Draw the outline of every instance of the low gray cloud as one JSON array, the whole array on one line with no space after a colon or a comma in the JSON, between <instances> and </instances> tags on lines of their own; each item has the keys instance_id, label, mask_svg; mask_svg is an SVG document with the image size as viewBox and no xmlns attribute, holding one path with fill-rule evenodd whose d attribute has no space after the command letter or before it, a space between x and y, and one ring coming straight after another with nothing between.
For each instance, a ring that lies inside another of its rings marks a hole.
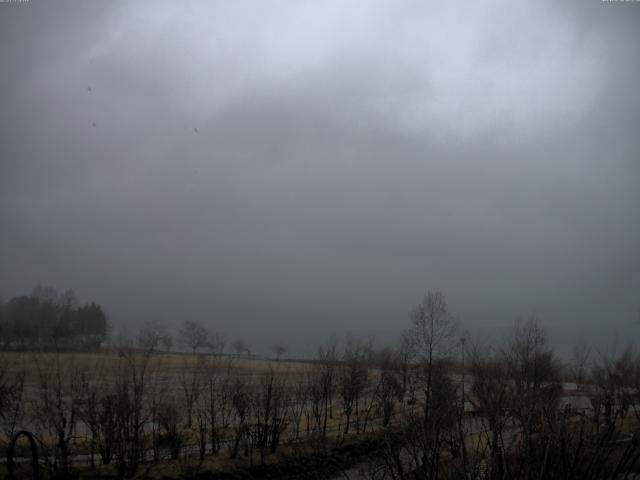
<instances>
[{"instance_id":1,"label":"low gray cloud","mask_svg":"<svg viewBox=\"0 0 640 480\"><path fill-rule=\"evenodd\" d=\"M427 289L443 289L455 313L470 327L506 322L522 311L536 311L551 324L634 322L640 308L640 223L637 219L640 202L640 97L638 93L640 4L599 2L488 2L484 3L377 2L37 2L0 4L0 59L2 63L0 126L0 292L5 298L29 290L37 282L75 288L81 297L102 302L115 321L200 318L219 329L376 329L403 328L407 311Z\"/></svg>"}]
</instances>

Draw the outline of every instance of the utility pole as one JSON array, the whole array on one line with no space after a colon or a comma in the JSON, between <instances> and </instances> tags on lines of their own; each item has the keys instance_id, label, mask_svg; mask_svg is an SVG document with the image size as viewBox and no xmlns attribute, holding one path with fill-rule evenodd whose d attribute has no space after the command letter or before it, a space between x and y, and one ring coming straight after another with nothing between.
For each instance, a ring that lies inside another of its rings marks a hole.
<instances>
[{"instance_id":1,"label":"utility pole","mask_svg":"<svg viewBox=\"0 0 640 480\"><path fill-rule=\"evenodd\" d=\"M462 337L460 340L461 346L462 368L462 394L461 392L462 408L463 413L464 415L465 401L465 346L466 338Z\"/></svg>"},{"instance_id":2,"label":"utility pole","mask_svg":"<svg viewBox=\"0 0 640 480\"><path fill-rule=\"evenodd\" d=\"M467 473L467 453L465 443L465 435L463 426L465 419L465 348L466 339L464 336L460 338L462 371L461 386L461 406L459 420L459 432L463 466L463 471Z\"/></svg>"}]
</instances>

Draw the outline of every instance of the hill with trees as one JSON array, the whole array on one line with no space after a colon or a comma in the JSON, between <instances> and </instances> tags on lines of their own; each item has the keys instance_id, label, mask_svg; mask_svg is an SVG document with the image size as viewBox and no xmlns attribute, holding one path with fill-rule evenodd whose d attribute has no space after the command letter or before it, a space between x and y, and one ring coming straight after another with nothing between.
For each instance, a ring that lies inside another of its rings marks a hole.
<instances>
[{"instance_id":1,"label":"hill with trees","mask_svg":"<svg viewBox=\"0 0 640 480\"><path fill-rule=\"evenodd\" d=\"M74 350L93 350L98 349L107 336L108 326L108 319L101 306L93 302L80 305L73 290L68 290L59 295L53 287L37 286L31 294L12 298L6 302L0 300L0 348L7 350L57 349Z\"/></svg>"}]
</instances>

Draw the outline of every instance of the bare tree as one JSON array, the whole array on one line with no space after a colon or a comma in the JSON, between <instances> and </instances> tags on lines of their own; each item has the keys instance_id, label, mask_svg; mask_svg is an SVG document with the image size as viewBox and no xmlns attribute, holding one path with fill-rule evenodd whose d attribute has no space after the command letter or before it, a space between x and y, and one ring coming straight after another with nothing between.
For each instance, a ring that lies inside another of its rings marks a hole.
<instances>
[{"instance_id":1,"label":"bare tree","mask_svg":"<svg viewBox=\"0 0 640 480\"><path fill-rule=\"evenodd\" d=\"M110 372L105 367L105 361L93 362L80 372L79 382L78 411L78 417L85 426L89 433L90 464L92 469L96 469L95 454L99 452L103 464L109 464L112 459L112 446L111 441L115 436L113 417L111 413L112 403L107 379Z\"/></svg>"},{"instance_id":2,"label":"bare tree","mask_svg":"<svg viewBox=\"0 0 640 480\"><path fill-rule=\"evenodd\" d=\"M198 349L207 347L209 340L209 333L205 326L199 322L186 320L183 324L179 332L182 345L190 349L193 355L196 355Z\"/></svg>"},{"instance_id":3,"label":"bare tree","mask_svg":"<svg viewBox=\"0 0 640 480\"><path fill-rule=\"evenodd\" d=\"M284 354L288 351L288 346L282 343L278 343L274 345L273 345L272 349L274 352L276 356L276 360L279 361Z\"/></svg>"},{"instance_id":4,"label":"bare tree","mask_svg":"<svg viewBox=\"0 0 640 480\"><path fill-rule=\"evenodd\" d=\"M396 400L401 395L402 386L401 382L398 378L396 371L396 365L393 351L389 349L385 349L380 353L379 360L379 372L377 384L374 392L377 404L377 408L382 412L383 420L383 427L389 425L395 408Z\"/></svg>"},{"instance_id":5,"label":"bare tree","mask_svg":"<svg viewBox=\"0 0 640 480\"><path fill-rule=\"evenodd\" d=\"M411 382L412 359L413 341L409 335L405 334L401 338L399 343L396 349L395 356L396 369L399 375L400 381L400 388L398 392L398 401L403 402L408 391L413 399L415 397L415 393L412 389L411 384L414 382Z\"/></svg>"},{"instance_id":6,"label":"bare tree","mask_svg":"<svg viewBox=\"0 0 640 480\"><path fill-rule=\"evenodd\" d=\"M18 367L9 362L4 356L0 360L0 430L2 438L11 439L25 414L23 398L25 378L26 374L22 367Z\"/></svg>"},{"instance_id":7,"label":"bare tree","mask_svg":"<svg viewBox=\"0 0 640 480\"><path fill-rule=\"evenodd\" d=\"M444 295L440 292L430 292L425 295L420 304L415 307L411 313L412 328L405 334L406 341L419 368L419 379L424 397L424 420L428 423L430 415L431 398L433 394L433 380L436 369L442 364L438 361L449 355L454 344L455 334L457 327L457 323L449 313Z\"/></svg>"},{"instance_id":8,"label":"bare tree","mask_svg":"<svg viewBox=\"0 0 640 480\"><path fill-rule=\"evenodd\" d=\"M163 345L168 351L167 346L172 344L172 340L165 327L159 320L154 319L144 324L141 328L138 335L138 346L144 350L151 352L155 352Z\"/></svg>"},{"instance_id":9,"label":"bare tree","mask_svg":"<svg viewBox=\"0 0 640 480\"><path fill-rule=\"evenodd\" d=\"M557 410L557 402L561 392L560 375L560 368L552 350L548 345L545 333L541 326L538 318L534 314L525 320L519 317L516 322L512 338L504 352L510 381L512 385L510 394L511 414L520 423L525 444L532 455L534 448L534 437L547 428L548 424L546 420L549 413Z\"/></svg>"},{"instance_id":10,"label":"bare tree","mask_svg":"<svg viewBox=\"0 0 640 480\"><path fill-rule=\"evenodd\" d=\"M204 359L198 357L196 361L196 365L192 365L189 359L184 359L180 375L180 385L183 396L185 411L186 409L186 427L191 428L192 424L194 409L201 394L203 381L204 367Z\"/></svg>"},{"instance_id":11,"label":"bare tree","mask_svg":"<svg viewBox=\"0 0 640 480\"><path fill-rule=\"evenodd\" d=\"M366 386L369 380L365 357L365 353L361 344L358 340L352 338L347 341L338 373L338 388L343 407L345 418L344 434L348 434L351 421L352 414L355 410L357 417L360 400ZM358 417L355 422L359 425Z\"/></svg>"},{"instance_id":12,"label":"bare tree","mask_svg":"<svg viewBox=\"0 0 640 480\"><path fill-rule=\"evenodd\" d=\"M428 292L410 314L411 328L405 333L404 338L407 371L412 364L415 369L415 380L421 395L414 401L422 403L422 408L410 408L405 410L399 428L384 431L381 455L390 476L397 479L414 478L436 479L442 474L445 451L451 457L455 458L459 455L457 443L453 445L451 440L456 438L453 430L458 418L460 398L449 376L449 357L455 344L457 324L448 310L444 295L439 292ZM411 390L411 377L407 373L407 381Z\"/></svg>"},{"instance_id":13,"label":"bare tree","mask_svg":"<svg viewBox=\"0 0 640 480\"><path fill-rule=\"evenodd\" d=\"M294 426L295 426L293 433L292 431L293 440L298 440L300 436L300 427L302 419L307 410L308 403L309 399L308 384L305 376L297 375L294 382L288 386L292 393L292 400L290 406L290 411Z\"/></svg>"},{"instance_id":14,"label":"bare tree","mask_svg":"<svg viewBox=\"0 0 640 480\"><path fill-rule=\"evenodd\" d=\"M629 346L619 354L614 351L608 354L602 353L594 363L593 372L593 378L598 388L597 402L598 410L604 410L605 423L614 425L618 421L622 425L631 405L636 412L635 399L638 388L638 365L640 364L635 357L633 349Z\"/></svg>"},{"instance_id":15,"label":"bare tree","mask_svg":"<svg viewBox=\"0 0 640 480\"><path fill-rule=\"evenodd\" d=\"M180 416L179 407L175 401L167 400L159 404L157 418L157 422L161 429L161 434L158 441L161 445L166 445L169 450L171 458L175 460L178 459L184 443L184 435L180 428L179 421Z\"/></svg>"},{"instance_id":16,"label":"bare tree","mask_svg":"<svg viewBox=\"0 0 640 480\"><path fill-rule=\"evenodd\" d=\"M58 302L63 309L77 308L79 302L75 293L73 290L70 289L63 292L59 297Z\"/></svg>"},{"instance_id":17,"label":"bare tree","mask_svg":"<svg viewBox=\"0 0 640 480\"><path fill-rule=\"evenodd\" d=\"M249 454L248 448L250 433L249 418L250 420L251 412L253 406L251 396L245 379L240 377L236 377L231 387L231 403L233 407L233 411L235 418L234 425L235 433L231 448L230 457L235 458L238 454L240 445L244 440L245 448L245 455Z\"/></svg>"},{"instance_id":18,"label":"bare tree","mask_svg":"<svg viewBox=\"0 0 640 480\"><path fill-rule=\"evenodd\" d=\"M122 350L114 370L113 389L109 400L111 404L109 412L112 416L114 438L112 444L114 448L114 456L119 475L123 478L131 478L136 475L140 466L144 459L144 454L148 447L147 437L145 435L145 430L151 419L151 411L150 406L157 403L149 400L150 355L146 352L141 354L131 350Z\"/></svg>"},{"instance_id":19,"label":"bare tree","mask_svg":"<svg viewBox=\"0 0 640 480\"><path fill-rule=\"evenodd\" d=\"M33 288L32 296L44 302L51 303L57 303L59 298L58 292L54 287L50 286L44 286L40 284Z\"/></svg>"},{"instance_id":20,"label":"bare tree","mask_svg":"<svg viewBox=\"0 0 640 480\"><path fill-rule=\"evenodd\" d=\"M204 372L204 407L206 411L206 419L209 431L209 441L211 445L211 454L217 454L221 445L223 433L229 428L234 409L232 400L234 383L233 383L232 360L223 363L218 359L213 359L205 365Z\"/></svg>"},{"instance_id":21,"label":"bare tree","mask_svg":"<svg viewBox=\"0 0 640 480\"><path fill-rule=\"evenodd\" d=\"M170 333L165 335L161 337L161 342L162 346L167 353L168 353L172 350L173 344L173 338Z\"/></svg>"},{"instance_id":22,"label":"bare tree","mask_svg":"<svg viewBox=\"0 0 640 480\"><path fill-rule=\"evenodd\" d=\"M253 436L256 440L256 445L260 452L261 463L264 463L265 456L268 451L274 454L280 441L280 437L286 426L286 418L287 400L284 380L276 375L273 369L268 369L261 377L259 387L253 402L255 419Z\"/></svg>"},{"instance_id":23,"label":"bare tree","mask_svg":"<svg viewBox=\"0 0 640 480\"><path fill-rule=\"evenodd\" d=\"M208 349L211 354L218 356L222 355L224 351L226 342L225 336L223 334L215 332L210 334L208 339L207 346Z\"/></svg>"},{"instance_id":24,"label":"bare tree","mask_svg":"<svg viewBox=\"0 0 640 480\"><path fill-rule=\"evenodd\" d=\"M241 339L239 339L234 342L232 346L235 352L238 357L242 356L243 354L247 354L248 356L249 349L248 345Z\"/></svg>"},{"instance_id":25,"label":"bare tree","mask_svg":"<svg viewBox=\"0 0 640 480\"><path fill-rule=\"evenodd\" d=\"M586 343L582 341L575 344L573 347L571 363L571 372L573 380L577 383L577 388L580 389L585 379L585 375L587 372L587 365L590 359L591 353L591 347Z\"/></svg>"},{"instance_id":26,"label":"bare tree","mask_svg":"<svg viewBox=\"0 0 640 480\"><path fill-rule=\"evenodd\" d=\"M486 425L481 432L491 453L489 468L492 478L502 478L505 468L503 463L504 451L503 433L509 417L512 384L509 375L508 365L503 353L494 349L483 350L475 346L470 352L469 367L472 378L472 391L475 407Z\"/></svg>"},{"instance_id":27,"label":"bare tree","mask_svg":"<svg viewBox=\"0 0 640 480\"><path fill-rule=\"evenodd\" d=\"M38 381L37 399L34 403L32 411L34 423L40 428L40 437L51 439L53 444L48 445L53 461L51 469L57 475L65 476L69 474L69 459L75 434L76 422L79 413L80 387L78 367L73 359L66 358L64 364L59 353L48 355L35 355L33 359L37 369Z\"/></svg>"},{"instance_id":28,"label":"bare tree","mask_svg":"<svg viewBox=\"0 0 640 480\"><path fill-rule=\"evenodd\" d=\"M323 414L322 425L322 439L326 438L328 419L333 417L333 400L336 383L336 374L338 361L337 352L337 338L333 335L325 345L318 347L317 360L320 366L318 378L322 402L322 410Z\"/></svg>"}]
</instances>

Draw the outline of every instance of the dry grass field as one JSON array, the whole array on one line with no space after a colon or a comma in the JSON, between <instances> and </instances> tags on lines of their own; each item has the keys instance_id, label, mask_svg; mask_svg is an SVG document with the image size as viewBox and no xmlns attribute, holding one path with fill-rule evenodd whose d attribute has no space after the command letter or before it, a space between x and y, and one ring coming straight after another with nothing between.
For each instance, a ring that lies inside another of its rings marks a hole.
<instances>
[{"instance_id":1,"label":"dry grass field","mask_svg":"<svg viewBox=\"0 0 640 480\"><path fill-rule=\"evenodd\" d=\"M125 350L93 353L0 352L0 379L6 388L13 387L14 396L5 400L12 415L3 415L0 442L7 445L13 433L20 430L32 432L37 438L41 457L50 471L88 471L112 474L132 462L128 449L134 452L137 472L172 472L178 475L203 469L221 471L243 470L258 465L274 465L305 450L304 444L313 445L321 436L333 446L356 440L358 434L379 430L379 413L375 408L374 385L381 375L373 368L369 369L366 385L350 412L351 436L344 437L346 417L337 385L341 364L248 359L229 356L153 353ZM334 375L332 391L324 391L327 371Z\"/></svg>"},{"instance_id":2,"label":"dry grass field","mask_svg":"<svg viewBox=\"0 0 640 480\"><path fill-rule=\"evenodd\" d=\"M635 404L627 404L629 389L607 390L603 387L589 389L589 401L601 406L600 410L567 409L567 401L577 396L575 387L565 392L556 370L548 370L549 382L524 384L504 366L517 361L507 357L474 357L465 377L463 396L460 366L448 369L433 365L433 376L425 377L425 364L404 364L362 355L348 356L348 352L310 362L167 353L124 349L94 353L0 352L0 442L5 448L16 431L27 430L35 436L41 465L46 478L66 478L71 475L119 478L191 478L204 472L226 478L327 478L303 476L305 465L312 464L314 471L335 475L338 470L365 460L378 467L417 470L430 463L424 452L442 458L442 466L455 474L460 452L466 452L466 473L488 468L507 458L514 466L531 465L543 472L552 472L562 462L555 449L559 444L571 449L575 458L589 459L601 454L606 458L596 468L632 471L633 464L621 464L627 458L640 460L632 439L637 437L639 422ZM29 454L23 439L15 455L25 462ZM577 478L592 467L576 462L573 468ZM545 451L555 452L550 464L544 459ZM425 386L428 377L434 388L427 396ZM606 399L615 399L607 418ZM478 407L468 413L463 399ZM496 431L490 427L489 417L499 422ZM537 359L548 360L543 351Z\"/></svg>"}]
</instances>

